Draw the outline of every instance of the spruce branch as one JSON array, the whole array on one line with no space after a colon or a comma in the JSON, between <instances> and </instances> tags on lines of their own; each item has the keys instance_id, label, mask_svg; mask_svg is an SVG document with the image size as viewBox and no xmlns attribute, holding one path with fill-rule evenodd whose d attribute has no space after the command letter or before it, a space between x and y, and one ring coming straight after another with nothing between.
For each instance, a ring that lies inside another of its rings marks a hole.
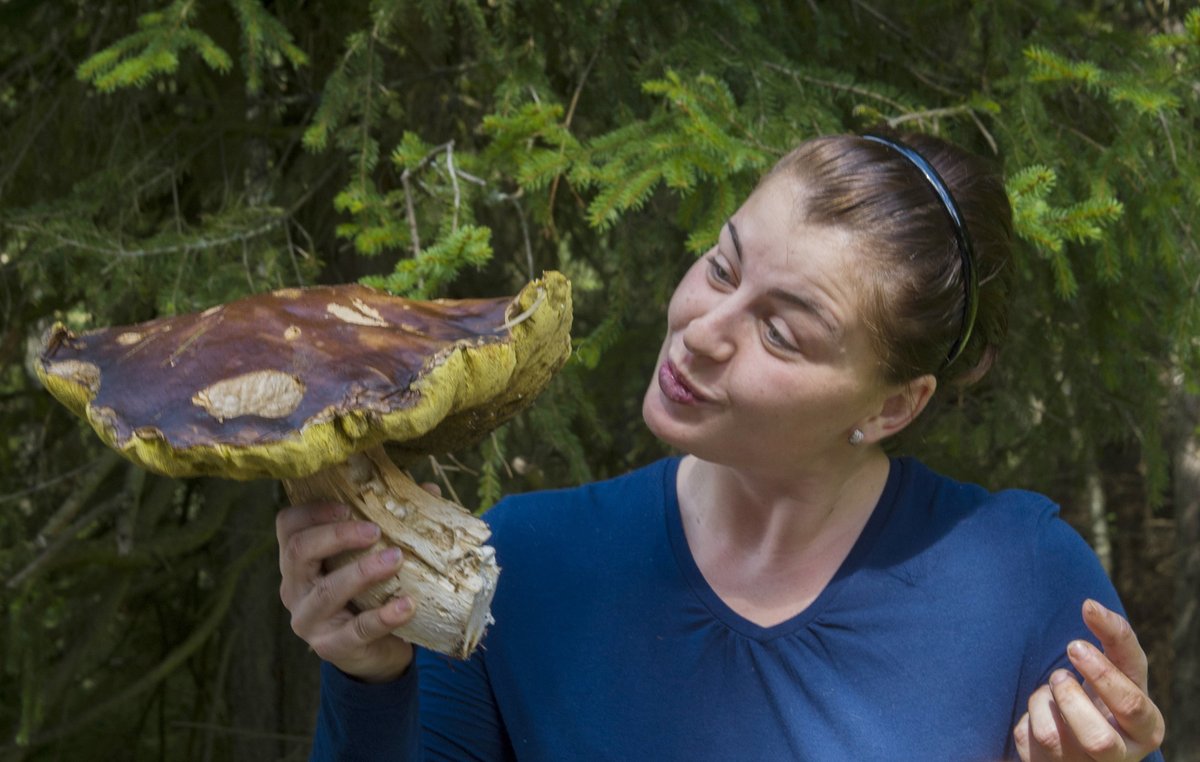
<instances>
[{"instance_id":1,"label":"spruce branch","mask_svg":"<svg viewBox=\"0 0 1200 762\"><path fill-rule=\"evenodd\" d=\"M374 142L370 135L373 91L373 83L375 64L375 46L377 38L378 26L372 30L367 43L365 84L363 88L365 103L360 127L361 133L359 156L359 185L366 188L368 178L369 148Z\"/></svg>"},{"instance_id":2,"label":"spruce branch","mask_svg":"<svg viewBox=\"0 0 1200 762\"><path fill-rule=\"evenodd\" d=\"M479 472L469 466L451 452L443 454L454 464L452 467L443 465L443 469L448 472L453 471L460 473L466 473L476 477L479 477Z\"/></svg>"},{"instance_id":3,"label":"spruce branch","mask_svg":"<svg viewBox=\"0 0 1200 762\"><path fill-rule=\"evenodd\" d=\"M434 455L430 454L429 459L431 467L438 478L446 489L452 500L459 505L463 504L447 475L446 470Z\"/></svg>"},{"instance_id":4,"label":"spruce branch","mask_svg":"<svg viewBox=\"0 0 1200 762\"><path fill-rule=\"evenodd\" d=\"M583 88L591 71L597 60L603 46L598 46L587 63L574 90L562 127L564 131L569 132ZM547 224L552 238L558 238L554 220L554 209L557 190L563 173L559 170L554 176L551 185L547 203ZM558 162L560 166L564 158L567 144L564 140L559 146Z\"/></svg>"},{"instance_id":5,"label":"spruce branch","mask_svg":"<svg viewBox=\"0 0 1200 762\"><path fill-rule=\"evenodd\" d=\"M454 139L447 142L446 151L446 163L453 190L453 215L451 229L451 233L456 233L458 229L459 212L461 203L461 195L458 183L458 178L453 161L453 157Z\"/></svg>"},{"instance_id":6,"label":"spruce branch","mask_svg":"<svg viewBox=\"0 0 1200 762\"><path fill-rule=\"evenodd\" d=\"M944 56L920 43L897 23L877 9L863 0L852 0L855 6L865 11L889 30L924 54L928 58L941 64L946 64L947 62Z\"/></svg>"},{"instance_id":7,"label":"spruce branch","mask_svg":"<svg viewBox=\"0 0 1200 762\"><path fill-rule=\"evenodd\" d=\"M410 237L414 259L421 256L419 229L416 217L414 195L412 191L412 178L434 161L444 151L451 151L455 141L451 140L432 149L414 165L405 167L401 174L401 182L405 198L406 215L410 230ZM398 154L393 154L393 161L399 163L403 161L402 157Z\"/></svg>"},{"instance_id":8,"label":"spruce branch","mask_svg":"<svg viewBox=\"0 0 1200 762\"><path fill-rule=\"evenodd\" d=\"M347 38L346 49L337 65L327 79L322 94L320 103L310 125L305 130L301 142L310 152L321 152L327 147L330 136L335 133L343 120L353 107L353 102L349 95L351 83L362 47L366 42L366 35L358 31Z\"/></svg>"},{"instance_id":9,"label":"spruce branch","mask_svg":"<svg viewBox=\"0 0 1200 762\"><path fill-rule=\"evenodd\" d=\"M973 114L975 108L968 104L961 104L957 106L943 107L909 112L888 118L886 122L887 126L893 128L910 121L916 121L924 125L926 118L935 120L945 117L966 114Z\"/></svg>"},{"instance_id":10,"label":"spruce branch","mask_svg":"<svg viewBox=\"0 0 1200 762\"><path fill-rule=\"evenodd\" d=\"M502 198L512 203L517 213L518 219L522 233L527 266L528 276L531 280L535 278L536 274L534 268L533 255L530 236L525 213L519 199L523 194L523 190L519 190L513 194L501 194Z\"/></svg>"},{"instance_id":11,"label":"spruce branch","mask_svg":"<svg viewBox=\"0 0 1200 762\"><path fill-rule=\"evenodd\" d=\"M5 188L24 162L24 158L38 138L43 136L43 130L58 110L61 104L61 98L55 98L51 104L45 111L35 128L28 131L28 135L0 179L0 195L4 193Z\"/></svg>"},{"instance_id":12,"label":"spruce branch","mask_svg":"<svg viewBox=\"0 0 1200 762\"><path fill-rule=\"evenodd\" d=\"M232 4L241 26L244 53L243 60L247 78L247 91L255 95L262 90L263 72L272 54L277 54L297 69L308 63L308 57L294 42L292 35L282 23L263 6L261 0L233 0Z\"/></svg>"},{"instance_id":13,"label":"spruce branch","mask_svg":"<svg viewBox=\"0 0 1200 762\"><path fill-rule=\"evenodd\" d=\"M137 249L128 249L123 246L104 246L68 237L54 230L38 226L17 223L12 225L12 229L32 234L46 236L62 244L75 248L118 258L140 258L201 251L250 240L266 234L287 220L285 214L269 219L260 225L223 236L196 239L175 244Z\"/></svg>"},{"instance_id":14,"label":"spruce branch","mask_svg":"<svg viewBox=\"0 0 1200 762\"><path fill-rule=\"evenodd\" d=\"M139 19L139 30L130 34L84 61L75 72L79 80L89 83L105 94L127 87L143 87L158 76L174 74L179 64L179 54L186 49L195 49L204 63L211 68L224 74L232 68L231 58L210 36L190 26L190 20L195 11L196 0L178 0L163 10L144 14Z\"/></svg>"},{"instance_id":15,"label":"spruce branch","mask_svg":"<svg viewBox=\"0 0 1200 762\"><path fill-rule=\"evenodd\" d=\"M782 65L766 60L763 65L768 68L789 76L798 82L805 82L834 90L851 93L882 102L902 112L908 111L908 107L897 101L874 91L855 85L812 76Z\"/></svg>"},{"instance_id":16,"label":"spruce branch","mask_svg":"<svg viewBox=\"0 0 1200 762\"><path fill-rule=\"evenodd\" d=\"M999 154L999 148L997 142L990 132L985 126L974 110L970 110L969 114L973 122L988 143L991 149L993 154Z\"/></svg>"},{"instance_id":17,"label":"spruce branch","mask_svg":"<svg viewBox=\"0 0 1200 762\"><path fill-rule=\"evenodd\" d=\"M1178 156L1170 128L1165 115L1161 109L1156 112L1169 148L1173 167L1178 172L1180 169L1178 161Z\"/></svg>"}]
</instances>

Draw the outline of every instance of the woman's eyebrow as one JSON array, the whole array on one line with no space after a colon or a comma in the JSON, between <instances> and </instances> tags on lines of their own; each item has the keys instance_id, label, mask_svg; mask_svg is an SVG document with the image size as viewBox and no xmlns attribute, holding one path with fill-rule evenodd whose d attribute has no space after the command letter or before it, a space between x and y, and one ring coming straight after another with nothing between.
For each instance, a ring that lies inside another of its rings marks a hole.
<instances>
[{"instance_id":1,"label":"woman's eyebrow","mask_svg":"<svg viewBox=\"0 0 1200 762\"><path fill-rule=\"evenodd\" d=\"M726 227L728 228L738 262L741 263L742 259L742 251L738 234L736 228L731 220L727 220Z\"/></svg>"}]
</instances>

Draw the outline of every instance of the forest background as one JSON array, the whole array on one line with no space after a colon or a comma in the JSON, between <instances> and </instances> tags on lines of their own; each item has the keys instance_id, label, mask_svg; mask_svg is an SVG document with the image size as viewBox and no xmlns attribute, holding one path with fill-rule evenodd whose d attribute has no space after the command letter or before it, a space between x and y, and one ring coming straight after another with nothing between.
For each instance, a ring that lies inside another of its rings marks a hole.
<instances>
[{"instance_id":1,"label":"forest background","mask_svg":"<svg viewBox=\"0 0 1200 762\"><path fill-rule=\"evenodd\" d=\"M359 280L411 296L489 296L511 293L546 268L564 270L575 284L574 357L537 404L470 453L433 458L417 476L444 481L470 508L483 510L503 494L612 476L665 453L642 426L639 412L673 284L767 167L802 138L881 125L938 133L995 159L1005 170L1019 233L1010 342L984 384L947 393L938 415L896 445L965 480L1040 490L1054 497L1111 571L1150 657L1152 694L1168 716L1167 759L1200 759L1200 395L1200 260L1194 228L1199 185L1200 12L1166 0L939 2L513 0L175 0L0 0L0 605L7 615L0 639L0 755L7 759L306 759L315 704L317 667L280 609L272 518L283 497L277 483L162 479L120 461L40 387L30 370L40 334L56 319L80 330L186 312L278 287Z\"/></svg>"}]
</instances>

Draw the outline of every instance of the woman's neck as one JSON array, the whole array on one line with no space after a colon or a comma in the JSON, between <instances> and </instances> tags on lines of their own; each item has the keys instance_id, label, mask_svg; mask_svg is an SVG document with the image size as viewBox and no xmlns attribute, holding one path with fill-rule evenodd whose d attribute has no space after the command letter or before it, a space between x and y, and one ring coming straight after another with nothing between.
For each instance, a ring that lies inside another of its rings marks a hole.
<instances>
[{"instance_id":1,"label":"woman's neck","mask_svg":"<svg viewBox=\"0 0 1200 762\"><path fill-rule=\"evenodd\" d=\"M736 613L761 626L772 626L796 616L815 601L844 562L864 528L886 484L889 463L882 451L856 453L856 460L837 469L826 465L806 472L798 469L784 478L771 478L770 474L751 473L689 457L681 463L677 481L681 517L688 545L696 564L714 592Z\"/></svg>"},{"instance_id":2,"label":"woman's neck","mask_svg":"<svg viewBox=\"0 0 1200 762\"><path fill-rule=\"evenodd\" d=\"M878 448L870 448L841 463L823 463L806 469L798 467L786 475L742 470L689 457L680 464L679 485L680 506L686 532L694 550L754 560L767 568L803 563L804 558L820 559L827 549L853 543L868 520L885 486L889 468L888 457Z\"/></svg>"}]
</instances>

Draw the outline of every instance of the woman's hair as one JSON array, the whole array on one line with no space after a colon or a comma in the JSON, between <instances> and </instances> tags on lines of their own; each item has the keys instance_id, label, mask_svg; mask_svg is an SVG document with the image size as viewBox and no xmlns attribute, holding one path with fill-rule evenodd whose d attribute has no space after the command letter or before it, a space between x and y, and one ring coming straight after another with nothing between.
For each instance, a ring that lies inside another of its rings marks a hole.
<instances>
[{"instance_id":1,"label":"woman's hair","mask_svg":"<svg viewBox=\"0 0 1200 762\"><path fill-rule=\"evenodd\" d=\"M916 164L888 145L851 135L821 137L804 142L783 158L763 180L784 176L802 183L797 222L835 227L850 232L869 265L863 274L865 319L882 366L883 380L899 384L929 373L949 383L973 383L985 374L1007 329L1006 303L1013 268L1009 262L1013 215L1000 172L986 161L937 138L920 134L889 135L915 150L937 170L961 212L973 251L972 261L978 277L978 305L974 327L960 355L947 365L948 354L963 332L966 291L962 256L948 212L931 184Z\"/></svg>"}]
</instances>

